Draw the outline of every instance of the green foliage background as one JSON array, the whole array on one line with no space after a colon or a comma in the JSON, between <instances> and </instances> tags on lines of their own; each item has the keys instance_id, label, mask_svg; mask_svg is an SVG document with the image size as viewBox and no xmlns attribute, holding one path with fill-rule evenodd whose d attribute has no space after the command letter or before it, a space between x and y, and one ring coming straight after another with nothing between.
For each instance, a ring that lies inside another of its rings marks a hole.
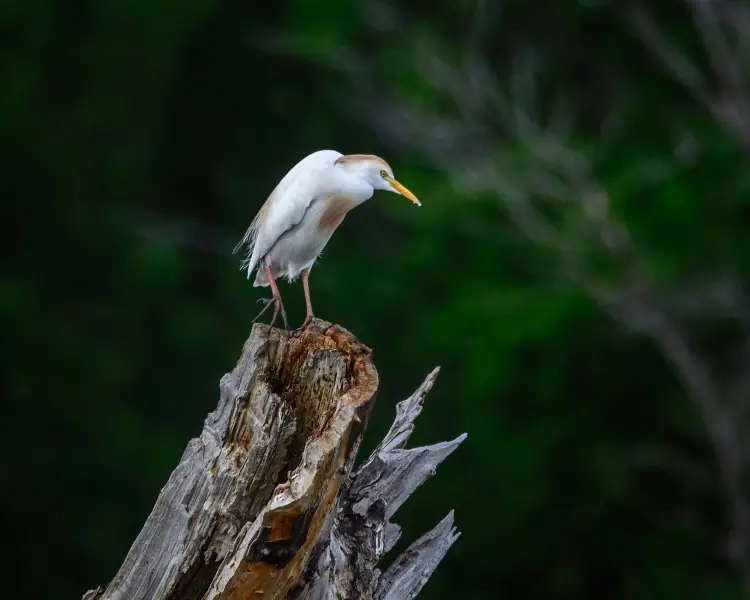
<instances>
[{"instance_id":1,"label":"green foliage background","mask_svg":"<svg viewBox=\"0 0 750 600\"><path fill-rule=\"evenodd\" d=\"M354 48L369 59L382 89L433 113L452 110L418 73L409 50L426 43L455 58L474 27L475 2L399 3L409 27L391 35L374 33L366 3L338 0L215 1L205 0L12 0L0 4L0 141L4 263L0 286L3 367L0 472L0 518L7 554L1 565L0 598L71 598L111 579L185 446L217 401L219 377L233 366L257 308L258 290L243 278L231 249L278 179L301 157L320 148L381 154L424 203L420 211L396 196L380 194L348 216L310 278L318 316L342 324L374 349L382 386L366 452L384 431L398 402L438 363L443 369L418 425L414 443L436 442L468 431L468 439L398 514L406 545L454 508L462 535L419 597L428 598L740 599L741 584L725 552L728 517L703 424L669 366L648 338L621 327L574 282L560 278L554 253L534 245L513 227L497 197L461 194L424 153L397 151L378 135L377 122L344 108L359 93L353 81L327 61ZM490 13L494 30L485 50L502 79L517 47L534 47L543 59L551 94L564 94L585 118L575 135L596 159L596 167L656 283L664 287L717 272L745 285L750 253L747 156L645 51L614 4L553 0L542 4L518 1ZM687 131L702 149L697 159L665 179L644 188L633 167L668 155ZM705 351L718 365L737 338L738 324L705 317L689 322ZM678 3L664 3L657 12L661 23L688 52L696 49L689 17ZM614 144L602 140L596 122L615 106L625 116L627 132ZM282 286L293 327L304 317L301 286ZM273 51L278 32L294 47L292 52Z\"/></svg>"}]
</instances>

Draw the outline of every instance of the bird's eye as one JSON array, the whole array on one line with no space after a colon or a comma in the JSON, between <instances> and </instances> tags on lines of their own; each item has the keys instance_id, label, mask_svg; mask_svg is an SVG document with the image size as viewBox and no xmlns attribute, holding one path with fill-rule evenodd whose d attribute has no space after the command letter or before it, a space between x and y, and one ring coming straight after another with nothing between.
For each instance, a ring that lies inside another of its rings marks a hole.
<instances>
[{"instance_id":1,"label":"bird's eye","mask_svg":"<svg viewBox=\"0 0 750 600\"><path fill-rule=\"evenodd\" d=\"M381 177L385 178L389 175L388 174L385 170L381 170L380 173Z\"/></svg>"}]
</instances>

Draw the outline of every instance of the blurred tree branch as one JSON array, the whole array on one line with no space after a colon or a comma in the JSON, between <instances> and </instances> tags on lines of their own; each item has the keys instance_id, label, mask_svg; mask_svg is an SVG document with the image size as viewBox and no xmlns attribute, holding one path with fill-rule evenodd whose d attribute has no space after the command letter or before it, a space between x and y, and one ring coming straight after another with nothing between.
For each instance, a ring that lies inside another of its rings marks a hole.
<instances>
[{"instance_id":1,"label":"blurred tree branch","mask_svg":"<svg viewBox=\"0 0 750 600\"><path fill-rule=\"evenodd\" d=\"M697 38L708 60L710 71L709 77L701 69L697 61L670 39L650 10L641 2L624 3L623 8L635 31L645 46L666 69L699 103L706 108L725 129L727 134L743 146L745 150L750 151L750 4L740 0L683 0L692 18Z\"/></svg>"}]
</instances>

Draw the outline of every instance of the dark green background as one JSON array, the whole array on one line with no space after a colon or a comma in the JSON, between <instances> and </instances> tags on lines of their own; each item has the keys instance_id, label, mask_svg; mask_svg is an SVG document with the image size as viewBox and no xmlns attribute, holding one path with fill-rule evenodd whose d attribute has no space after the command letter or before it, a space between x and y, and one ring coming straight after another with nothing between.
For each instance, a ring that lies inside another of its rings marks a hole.
<instances>
[{"instance_id":1,"label":"dark green background","mask_svg":"<svg viewBox=\"0 0 750 600\"><path fill-rule=\"evenodd\" d=\"M659 320L638 320L616 301L633 282L647 282L646 305L673 320L720 386L750 367L742 358L744 294L750 259L750 174L745 146L649 54L618 3L563 1L459 1L378 3L349 0L119 0L13 0L0 3L0 196L3 200L3 271L0 280L3 367L0 472L0 522L6 557L0 564L0 598L73 598L111 579L187 443L217 402L219 377L233 367L264 292L246 281L231 250L274 185L297 160L318 148L382 155L423 202L421 210L395 195L380 193L347 217L310 276L317 315L344 326L373 348L382 384L365 451L384 433L395 408L436 364L443 367L412 443L438 442L468 431L469 438L397 514L407 544L454 508L461 536L421 594L420 598L737 599L744 595L740 570L726 552L732 521L703 412L659 342ZM538 102L519 106L544 125L559 100L569 108L569 132L557 140L584 154L610 202L609 222L627 227L634 251L611 254L581 209L580 188L567 186L562 200L538 197L533 167L541 162L493 106L458 102L477 95L465 84L449 94L428 76L423 58L457 71L482 54L493 76L476 83L481 93L509 89L521 57L537 57ZM481 160L506 177L561 231L570 251L531 240L511 217L504 189L476 186L462 179ZM707 87L718 89L688 10L675 1L661 2L653 17L671 41L707 74ZM305 317L300 283L280 287L294 327ZM435 118L460 131L442 145ZM720 285L726 285L739 308L723 308ZM731 431L746 431L740 414L728 413ZM746 396L721 393L725 409ZM414 121L394 126L407 106Z\"/></svg>"}]
</instances>

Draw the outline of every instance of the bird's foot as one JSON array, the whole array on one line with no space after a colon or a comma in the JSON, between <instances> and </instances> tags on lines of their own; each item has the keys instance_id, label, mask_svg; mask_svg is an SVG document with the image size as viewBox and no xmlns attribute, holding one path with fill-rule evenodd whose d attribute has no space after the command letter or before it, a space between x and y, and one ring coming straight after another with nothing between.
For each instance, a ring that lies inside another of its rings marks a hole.
<instances>
[{"instance_id":1,"label":"bird's foot","mask_svg":"<svg viewBox=\"0 0 750 600\"><path fill-rule=\"evenodd\" d=\"M259 319L267 310L270 306L274 305L274 313L271 321L268 327L272 328L280 312L281 314L284 325L284 329L289 329L286 313L280 298L276 297L270 298L262 298L257 301L265 304L265 305L252 321L253 323Z\"/></svg>"},{"instance_id":2,"label":"bird's foot","mask_svg":"<svg viewBox=\"0 0 750 600\"><path fill-rule=\"evenodd\" d=\"M311 325L315 318L313 314L308 314L304 321L300 327L294 330L295 333L299 333L303 331Z\"/></svg>"}]
</instances>

